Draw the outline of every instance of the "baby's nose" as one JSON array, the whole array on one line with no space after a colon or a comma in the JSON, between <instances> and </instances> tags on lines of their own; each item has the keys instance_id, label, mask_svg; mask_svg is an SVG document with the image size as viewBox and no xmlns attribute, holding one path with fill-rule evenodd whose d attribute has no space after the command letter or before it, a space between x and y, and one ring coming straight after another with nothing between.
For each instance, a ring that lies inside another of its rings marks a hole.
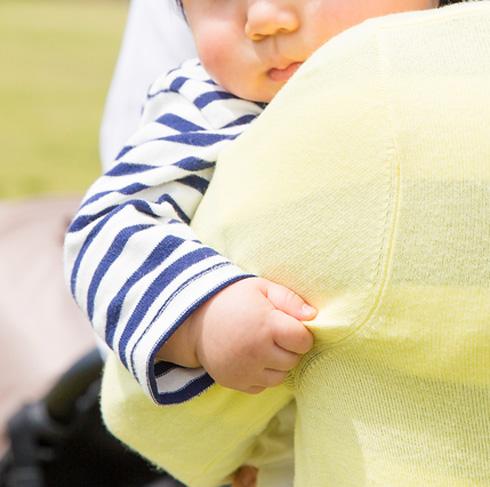
<instances>
[{"instance_id":1,"label":"baby's nose","mask_svg":"<svg viewBox=\"0 0 490 487\"><path fill-rule=\"evenodd\" d=\"M298 29L300 22L299 16L295 7L291 5L291 2L286 2L283 0L250 0L248 5L247 20L245 28L245 32L248 38L255 41L261 40L265 37L293 32Z\"/></svg>"}]
</instances>

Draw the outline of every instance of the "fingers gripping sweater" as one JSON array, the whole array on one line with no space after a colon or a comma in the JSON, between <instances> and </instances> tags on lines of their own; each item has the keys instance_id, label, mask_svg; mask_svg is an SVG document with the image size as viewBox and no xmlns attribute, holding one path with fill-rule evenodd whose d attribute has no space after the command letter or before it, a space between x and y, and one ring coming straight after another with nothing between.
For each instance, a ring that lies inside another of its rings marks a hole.
<instances>
[{"instance_id":1,"label":"fingers gripping sweater","mask_svg":"<svg viewBox=\"0 0 490 487\"><path fill-rule=\"evenodd\" d=\"M253 455L257 435L265 431L277 412L294 397L298 405L295 431L296 487L378 486L383 487L490 486L490 61L490 1L466 3L432 11L408 13L368 21L331 40L303 66L248 130L223 152L211 184L192 223L195 230L206 241L243 268L289 286L321 310L310 326L316 343L284 384L253 397L215 386L185 404L160 408L151 404L116 361L108 362L102 395L104 416L111 430L125 442L191 486L215 486Z\"/></svg>"}]
</instances>

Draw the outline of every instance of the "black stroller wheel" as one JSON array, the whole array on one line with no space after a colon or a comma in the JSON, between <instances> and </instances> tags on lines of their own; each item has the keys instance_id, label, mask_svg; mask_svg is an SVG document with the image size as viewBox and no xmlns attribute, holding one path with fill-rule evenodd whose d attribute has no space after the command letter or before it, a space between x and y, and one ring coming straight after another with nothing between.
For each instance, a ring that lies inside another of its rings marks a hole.
<instances>
[{"instance_id":1,"label":"black stroller wheel","mask_svg":"<svg viewBox=\"0 0 490 487\"><path fill-rule=\"evenodd\" d=\"M103 363L98 351L94 350L75 363L60 379L43 400L36 403L26 405L11 418L8 425L8 434L11 444L10 449L0 462L0 487L176 487L183 486L163 472L157 471L144 460L123 445L108 432L102 422L99 407L100 379Z\"/></svg>"}]
</instances>

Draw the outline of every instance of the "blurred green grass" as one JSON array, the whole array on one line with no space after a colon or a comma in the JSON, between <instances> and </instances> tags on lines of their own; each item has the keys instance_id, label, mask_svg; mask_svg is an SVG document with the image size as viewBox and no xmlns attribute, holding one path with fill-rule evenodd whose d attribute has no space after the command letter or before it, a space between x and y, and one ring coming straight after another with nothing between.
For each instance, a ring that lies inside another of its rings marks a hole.
<instances>
[{"instance_id":1,"label":"blurred green grass","mask_svg":"<svg viewBox=\"0 0 490 487\"><path fill-rule=\"evenodd\" d=\"M99 173L98 132L104 104L121 41L127 13L128 3L122 0L1 0L0 8L0 199L13 198L39 194L83 193Z\"/></svg>"}]
</instances>

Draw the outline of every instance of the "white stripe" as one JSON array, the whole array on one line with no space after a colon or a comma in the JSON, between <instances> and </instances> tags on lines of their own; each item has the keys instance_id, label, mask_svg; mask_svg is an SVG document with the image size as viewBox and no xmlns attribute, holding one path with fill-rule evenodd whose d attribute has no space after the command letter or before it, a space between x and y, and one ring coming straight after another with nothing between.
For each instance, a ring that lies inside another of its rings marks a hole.
<instances>
[{"instance_id":1,"label":"white stripe","mask_svg":"<svg viewBox=\"0 0 490 487\"><path fill-rule=\"evenodd\" d=\"M156 379L157 389L158 393L171 393L179 391L206 373L203 368L190 369L182 368L173 369L166 374Z\"/></svg>"}]
</instances>

